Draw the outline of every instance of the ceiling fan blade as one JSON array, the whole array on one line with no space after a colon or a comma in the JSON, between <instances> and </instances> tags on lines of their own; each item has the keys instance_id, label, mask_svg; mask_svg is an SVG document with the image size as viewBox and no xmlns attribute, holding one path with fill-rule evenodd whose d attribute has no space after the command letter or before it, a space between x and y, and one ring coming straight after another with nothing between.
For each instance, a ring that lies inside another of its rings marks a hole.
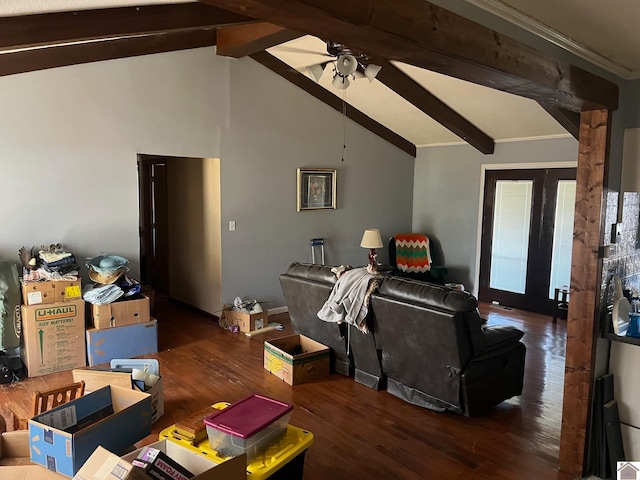
<instances>
[{"instance_id":1,"label":"ceiling fan blade","mask_svg":"<svg viewBox=\"0 0 640 480\"><path fill-rule=\"evenodd\" d=\"M335 57L327 53L314 50L284 45L283 46L273 47L279 51L291 53L298 53L302 54L319 56L326 57L335 58Z\"/></svg>"}]
</instances>

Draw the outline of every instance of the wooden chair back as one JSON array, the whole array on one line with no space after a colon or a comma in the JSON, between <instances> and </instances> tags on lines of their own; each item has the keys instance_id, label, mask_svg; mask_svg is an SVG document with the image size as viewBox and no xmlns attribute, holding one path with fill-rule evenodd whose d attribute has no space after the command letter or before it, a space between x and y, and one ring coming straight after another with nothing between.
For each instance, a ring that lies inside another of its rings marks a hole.
<instances>
[{"instance_id":1,"label":"wooden chair back","mask_svg":"<svg viewBox=\"0 0 640 480\"><path fill-rule=\"evenodd\" d=\"M34 393L33 410L33 415L36 416L58 406L69 402L84 395L85 383L82 379L82 381L46 391Z\"/></svg>"}]
</instances>

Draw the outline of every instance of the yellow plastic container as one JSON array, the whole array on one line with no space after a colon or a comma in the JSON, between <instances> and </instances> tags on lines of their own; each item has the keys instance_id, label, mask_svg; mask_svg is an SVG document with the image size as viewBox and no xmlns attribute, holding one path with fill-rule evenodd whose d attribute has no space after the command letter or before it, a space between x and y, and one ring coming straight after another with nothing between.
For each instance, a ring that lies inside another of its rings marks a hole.
<instances>
[{"instance_id":1,"label":"yellow plastic container","mask_svg":"<svg viewBox=\"0 0 640 480\"><path fill-rule=\"evenodd\" d=\"M305 451L313 444L313 434L310 432L288 424L286 434L247 465L247 480L302 480ZM175 424L160 432L159 439L172 441L218 464L226 461L229 457L222 457L214 450L210 449L208 437L195 445L184 439L174 435Z\"/></svg>"}]
</instances>

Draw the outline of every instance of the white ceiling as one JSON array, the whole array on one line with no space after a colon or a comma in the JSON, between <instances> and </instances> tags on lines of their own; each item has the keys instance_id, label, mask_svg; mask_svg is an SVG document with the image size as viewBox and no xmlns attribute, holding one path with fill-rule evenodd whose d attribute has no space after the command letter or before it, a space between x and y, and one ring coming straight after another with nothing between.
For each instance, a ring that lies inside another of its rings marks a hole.
<instances>
[{"instance_id":1,"label":"white ceiling","mask_svg":"<svg viewBox=\"0 0 640 480\"><path fill-rule=\"evenodd\" d=\"M497 0L462 0L470 4L488 11L559 45L624 78L640 78L640 35L636 34L640 19L640 0ZM567 132L534 101L490 89L404 64L395 64L404 72L476 126L498 142L543 137L569 136ZM370 84L365 78L358 78L346 91L347 102L416 145L425 146L460 144L462 140L377 81ZM168 3L187 3L192 0L45 0L0 0L0 16L8 16L59 11ZM327 60L325 43L317 38L307 36L270 49L270 53L304 73L306 66ZM328 68L319 83L341 98L343 92L330 87L331 73Z\"/></svg>"}]
</instances>

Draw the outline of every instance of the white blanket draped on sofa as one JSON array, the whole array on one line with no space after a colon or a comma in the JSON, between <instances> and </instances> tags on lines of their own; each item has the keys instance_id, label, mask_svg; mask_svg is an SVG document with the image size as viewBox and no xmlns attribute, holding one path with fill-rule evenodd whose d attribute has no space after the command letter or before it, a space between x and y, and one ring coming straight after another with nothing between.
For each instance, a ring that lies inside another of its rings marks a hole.
<instances>
[{"instance_id":1,"label":"white blanket draped on sofa","mask_svg":"<svg viewBox=\"0 0 640 480\"><path fill-rule=\"evenodd\" d=\"M372 274L364 267L346 271L340 275L330 294L328 299L320 310L317 315L323 321L339 323L345 322L355 326L363 333L369 333L366 321L370 295L379 287L381 276L377 274Z\"/></svg>"}]
</instances>

